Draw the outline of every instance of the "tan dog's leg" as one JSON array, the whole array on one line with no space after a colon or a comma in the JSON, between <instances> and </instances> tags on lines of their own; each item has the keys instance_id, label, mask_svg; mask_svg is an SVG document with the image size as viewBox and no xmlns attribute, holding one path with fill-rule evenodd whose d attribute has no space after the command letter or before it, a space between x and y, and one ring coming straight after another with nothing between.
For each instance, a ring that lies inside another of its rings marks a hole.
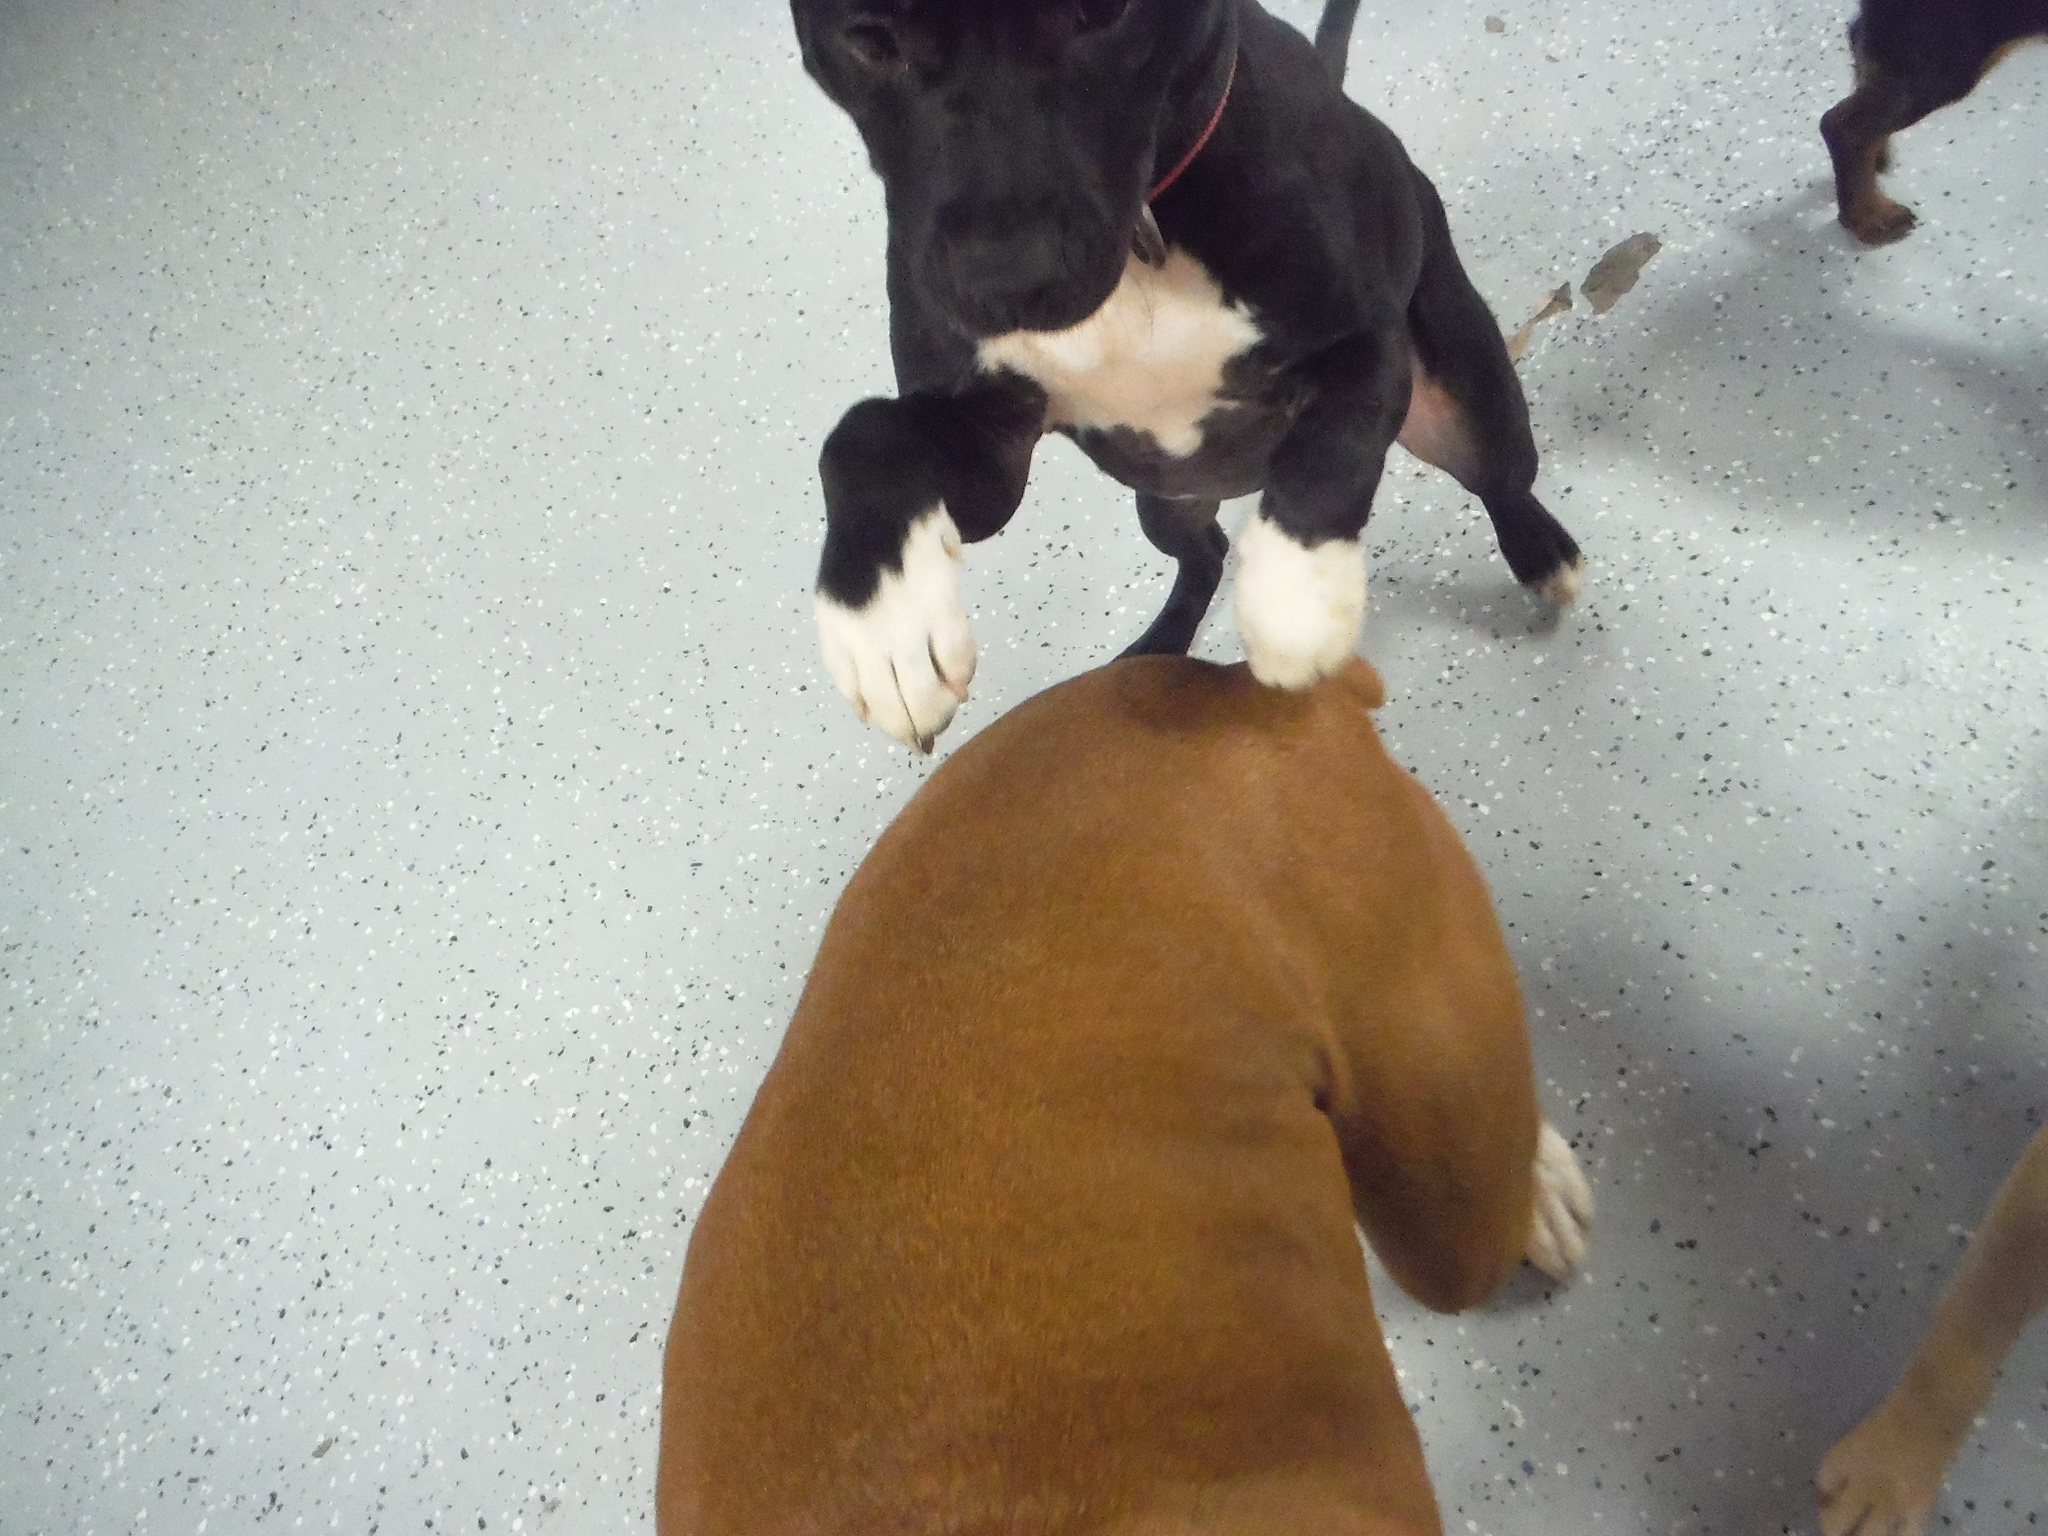
<instances>
[{"instance_id":1,"label":"tan dog's leg","mask_svg":"<svg viewBox=\"0 0 2048 1536\"><path fill-rule=\"evenodd\" d=\"M2048 1301L2048 1128L2037 1134L1999 1191L1903 1375L1885 1401L1827 1455L1817 1477L1823 1536L1915 1536L1928 1520L1946 1468L1989 1398L2000 1364L2026 1324Z\"/></svg>"}]
</instances>

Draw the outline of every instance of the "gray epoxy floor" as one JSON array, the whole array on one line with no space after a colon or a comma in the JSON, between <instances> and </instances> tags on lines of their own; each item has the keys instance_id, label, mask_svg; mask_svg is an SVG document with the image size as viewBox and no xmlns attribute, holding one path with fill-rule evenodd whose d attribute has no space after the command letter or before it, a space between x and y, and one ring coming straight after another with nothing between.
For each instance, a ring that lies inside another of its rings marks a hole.
<instances>
[{"instance_id":1,"label":"gray epoxy floor","mask_svg":"<svg viewBox=\"0 0 2048 1536\"><path fill-rule=\"evenodd\" d=\"M854 721L816 663L807 589L821 527L812 456L842 407L887 385L878 202L851 133L801 77L780 5L0 0L0 1532L648 1529L660 1342L693 1212L772 1049L840 883L925 769ZM2048 600L2048 49L2022 56L1904 141L1892 186L1926 217L1904 246L1864 253L1834 227L1815 118L1845 85L1844 5L1805 0L1674 6L1419 1L1361 18L1350 82L1439 181L1472 273L1510 328L1632 231L1666 243L1616 309L1549 321L1522 366L1548 460L1540 488L1592 557L1583 609L1551 627L1510 586L1477 508L1434 472L1401 466L1379 503L1366 648L1391 682L1383 730L1473 839L1524 963L1541 1069L1559 1120L1588 1145L1602 1209L1588 1276L1551 1300L1532 1283L1457 1321L1381 1296L1452 1533L1812 1531L1811 1467L1888 1383L1968 1228L2041 1113L2048 1076L2042 623ZM954 740L1134 636L1166 589L1122 496L1056 445L1011 531L973 553L968 584L985 658ZM1941 1506L1942 1529L1995 1536L2038 1528L2048 1507L2048 1326L2019 1351ZM1201 649L1236 654L1224 607Z\"/></svg>"}]
</instances>

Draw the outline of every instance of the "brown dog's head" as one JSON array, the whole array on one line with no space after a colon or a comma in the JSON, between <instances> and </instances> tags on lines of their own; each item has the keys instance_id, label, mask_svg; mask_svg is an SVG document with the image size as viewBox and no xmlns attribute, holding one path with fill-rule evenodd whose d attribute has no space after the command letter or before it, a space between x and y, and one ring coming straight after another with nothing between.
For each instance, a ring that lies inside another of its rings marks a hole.
<instances>
[{"instance_id":1,"label":"brown dog's head","mask_svg":"<svg viewBox=\"0 0 2048 1536\"><path fill-rule=\"evenodd\" d=\"M1162 128L1214 106L1201 98L1234 23L1227 0L791 0L806 69L854 120L885 188L897 269L955 329L975 340L1022 330L1065 330L1099 309L1121 278L1159 157L1186 146L1160 143Z\"/></svg>"}]
</instances>

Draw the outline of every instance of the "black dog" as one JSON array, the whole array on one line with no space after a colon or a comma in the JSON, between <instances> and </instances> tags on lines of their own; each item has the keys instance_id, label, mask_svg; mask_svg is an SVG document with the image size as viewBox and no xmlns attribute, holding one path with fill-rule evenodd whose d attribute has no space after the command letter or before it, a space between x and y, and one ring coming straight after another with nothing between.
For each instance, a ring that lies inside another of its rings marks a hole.
<instances>
[{"instance_id":1,"label":"black dog","mask_svg":"<svg viewBox=\"0 0 2048 1536\"><path fill-rule=\"evenodd\" d=\"M1939 108L1963 98L2010 49L2026 39L2048 34L2048 0L1865 0L1849 34L1856 69L1854 92L1823 115L1821 129L1833 163L1840 222L1867 244L1883 244L1902 238L1916 223L1914 212L1886 196L1877 186L1876 174L1888 166L1888 138Z\"/></svg>"},{"instance_id":2,"label":"black dog","mask_svg":"<svg viewBox=\"0 0 2048 1536\"><path fill-rule=\"evenodd\" d=\"M1131 651L1185 652L1219 582L1228 541L1215 520L1220 499L1265 490L1242 539L1237 621L1253 671L1265 683L1302 687L1350 658L1364 610L1364 560L1359 542L1388 446L1397 439L1482 498L1514 576L1555 604L1576 596L1579 549L1530 492L1538 466L1525 403L1497 324L1458 263L1439 198L1391 133L1338 89L1356 0L1331 0L1314 46L1249 0L792 0L806 69L854 119L885 188L893 358L901 395L856 404L831 435L820 459L828 522L816 604L827 666L860 713L925 751L966 694L976 658L949 555L1000 530L1020 503L1035 443L1046 430L1065 431L1104 470L1135 489L1145 534L1180 564L1167 606Z\"/></svg>"}]
</instances>

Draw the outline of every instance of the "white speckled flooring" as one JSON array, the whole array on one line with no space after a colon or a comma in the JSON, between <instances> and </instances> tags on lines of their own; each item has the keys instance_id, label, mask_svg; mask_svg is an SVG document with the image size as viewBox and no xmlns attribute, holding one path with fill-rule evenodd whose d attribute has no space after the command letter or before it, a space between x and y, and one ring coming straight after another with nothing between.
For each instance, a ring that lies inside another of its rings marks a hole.
<instances>
[{"instance_id":1,"label":"white speckled flooring","mask_svg":"<svg viewBox=\"0 0 2048 1536\"><path fill-rule=\"evenodd\" d=\"M648 1530L661 1338L692 1214L770 1052L840 883L923 769L854 721L815 663L807 590L821 525L812 458L841 408L886 384L879 203L851 133L801 76L781 5L266 0L0 0L0 1532ZM2048 49L2025 54L1904 140L1892 185L1926 220L1902 247L1864 253L1835 228L1815 119L1846 83L1845 2L1414 1L1361 18L1350 82L1439 180L1472 273L1510 327L1633 230L1667 243L1617 309L1549 322L1523 365L1547 462L1540 488L1592 558L1583 610L1547 629L1510 586L1477 508L1434 472L1401 467L1380 500L1367 648L1393 689L1382 727L1473 839L1524 961L1541 1067L1562 1124L1591 1139L1602 1217L1587 1279L1547 1306L1527 1282L1477 1316L1436 1320L1381 1291L1453 1534L1811 1532L1811 1467L1888 1383L1969 1225L2048 1103L2048 677ZM1122 495L1055 446L1017 523L972 557L982 682L953 739L1133 637L1166 588ZM1939 1508L1945 1531L2013 1536L2048 1517L2048 1325L2023 1345ZM1223 609L1202 648L1235 654Z\"/></svg>"}]
</instances>

